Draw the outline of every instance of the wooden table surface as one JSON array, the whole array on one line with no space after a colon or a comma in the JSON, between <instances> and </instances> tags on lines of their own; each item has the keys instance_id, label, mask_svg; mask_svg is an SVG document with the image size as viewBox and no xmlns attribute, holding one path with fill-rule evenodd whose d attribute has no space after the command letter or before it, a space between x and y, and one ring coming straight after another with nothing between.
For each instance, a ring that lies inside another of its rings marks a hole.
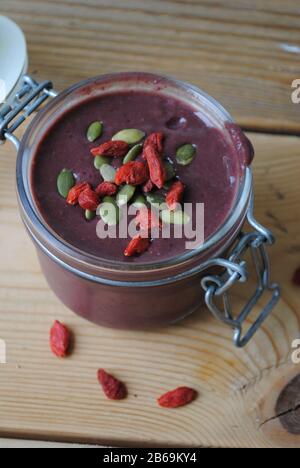
<instances>
[{"instance_id":1,"label":"wooden table surface","mask_svg":"<svg viewBox=\"0 0 300 468\"><path fill-rule=\"evenodd\" d=\"M282 300L248 347L240 351L232 346L230 332L203 309L178 325L155 332L124 332L97 327L77 317L60 304L48 287L41 273L33 247L22 226L18 214L14 185L15 150L8 144L0 148L0 336L7 344L7 364L0 366L0 437L97 444L157 446L277 447L282 446L300 446L299 364L292 364L290 343L299 336L300 314L300 289L292 285L290 280L294 270L300 265L300 184L300 106L291 102L291 82L300 76L300 8L296 1L266 0L220 0L216 2L192 0L38 0L1 0L1 12L21 24L27 36L31 74L40 79L52 79L58 91L79 80L98 74L128 70L147 70L173 75L198 85L217 98L249 133L257 151L254 164L256 217L274 230L278 240L271 253L272 277L282 285ZM60 362L50 355L47 344L49 327L56 318L66 322L74 331L76 338L74 352L69 359ZM106 401L99 389L94 373L100 365L109 369L127 381L131 397L120 403ZM183 384L191 385L199 390L199 397L194 404L175 412L157 408L155 398L167 389ZM238 307L249 290L236 292L235 301ZM280 408L277 404L281 391L289 385ZM2 439L1 446L17 444Z\"/></svg>"}]
</instances>

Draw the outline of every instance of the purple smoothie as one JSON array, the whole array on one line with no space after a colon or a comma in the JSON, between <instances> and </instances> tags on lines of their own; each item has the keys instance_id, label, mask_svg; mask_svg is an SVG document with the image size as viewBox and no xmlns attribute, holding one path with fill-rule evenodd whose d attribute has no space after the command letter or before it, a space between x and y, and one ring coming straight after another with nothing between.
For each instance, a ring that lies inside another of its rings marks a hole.
<instances>
[{"instance_id":1,"label":"purple smoothie","mask_svg":"<svg viewBox=\"0 0 300 468\"><path fill-rule=\"evenodd\" d=\"M204 230L206 239L216 232L228 216L233 207L243 166L250 162L246 139L235 125L228 124L224 132L207 124L198 109L194 109L182 101L156 93L133 91L123 91L104 95L95 99L91 99L63 114L49 130L41 142L36 153L32 167L31 182L35 201L42 216L47 223L59 236L72 245L88 253L104 259L128 262L150 263L179 255L185 251L185 239L155 239L147 252L138 257L125 258L123 252L130 239L99 239L96 234L97 218L89 223L85 220L83 210L78 206L70 206L57 192L57 177L63 168L73 170L78 182L87 181L95 187L102 181L99 171L94 168L90 149L110 139L116 133L125 128L137 128L144 131L147 135L153 132L163 132L165 136L164 145L164 156L174 161L178 177L187 185L183 202L190 203L205 203L205 226ZM196 157L189 166L181 166L176 163L176 149L187 142L196 145ZM91 144L86 140L86 131L91 122L98 120L104 122L104 130L100 139ZM116 167L123 161L115 159L112 164Z\"/></svg>"}]
</instances>

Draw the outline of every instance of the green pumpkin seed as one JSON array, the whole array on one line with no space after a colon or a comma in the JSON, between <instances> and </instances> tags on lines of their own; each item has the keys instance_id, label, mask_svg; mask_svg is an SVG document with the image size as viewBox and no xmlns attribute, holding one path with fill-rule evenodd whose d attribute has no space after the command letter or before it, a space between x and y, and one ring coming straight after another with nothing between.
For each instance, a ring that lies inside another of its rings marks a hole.
<instances>
[{"instance_id":1,"label":"green pumpkin seed","mask_svg":"<svg viewBox=\"0 0 300 468\"><path fill-rule=\"evenodd\" d=\"M126 204L131 200L134 195L136 188L137 187L128 184L128 185L123 186L118 193L116 197L116 202L119 207L120 207Z\"/></svg>"},{"instance_id":2,"label":"green pumpkin seed","mask_svg":"<svg viewBox=\"0 0 300 468\"><path fill-rule=\"evenodd\" d=\"M164 163L164 164L166 175L165 181L167 182L174 178L176 176L176 172L173 164L168 161Z\"/></svg>"},{"instance_id":3,"label":"green pumpkin seed","mask_svg":"<svg viewBox=\"0 0 300 468\"><path fill-rule=\"evenodd\" d=\"M87 210L85 212L85 217L87 221L90 221L94 219L96 215L96 212L95 211Z\"/></svg>"},{"instance_id":4,"label":"green pumpkin seed","mask_svg":"<svg viewBox=\"0 0 300 468\"><path fill-rule=\"evenodd\" d=\"M190 216L186 213L180 210L179 211L175 211L163 210L160 214L161 220L165 223L169 224L184 225L188 224L190 221Z\"/></svg>"},{"instance_id":5,"label":"green pumpkin seed","mask_svg":"<svg viewBox=\"0 0 300 468\"><path fill-rule=\"evenodd\" d=\"M105 164L109 164L110 160L109 158L102 156L99 155L94 158L94 164L95 168L99 170L102 165Z\"/></svg>"},{"instance_id":6,"label":"green pumpkin seed","mask_svg":"<svg viewBox=\"0 0 300 468\"><path fill-rule=\"evenodd\" d=\"M100 168L100 173L104 180L104 181L109 182L114 182L116 173L116 171L111 165L107 164L103 164Z\"/></svg>"},{"instance_id":7,"label":"green pumpkin seed","mask_svg":"<svg viewBox=\"0 0 300 468\"><path fill-rule=\"evenodd\" d=\"M165 197L161 194L154 193L150 193L146 195L146 198L147 202L157 208L160 208L160 205L165 204Z\"/></svg>"},{"instance_id":8,"label":"green pumpkin seed","mask_svg":"<svg viewBox=\"0 0 300 468\"><path fill-rule=\"evenodd\" d=\"M138 144L132 147L124 158L123 160L123 164L125 164L131 161L132 161L138 156L142 149L143 145L142 144Z\"/></svg>"},{"instance_id":9,"label":"green pumpkin seed","mask_svg":"<svg viewBox=\"0 0 300 468\"><path fill-rule=\"evenodd\" d=\"M103 202L100 206L99 213L103 222L109 226L114 226L118 224L120 217L120 212L118 207L114 199L115 198L109 197L111 196L107 196L103 198Z\"/></svg>"},{"instance_id":10,"label":"green pumpkin seed","mask_svg":"<svg viewBox=\"0 0 300 468\"><path fill-rule=\"evenodd\" d=\"M96 122L91 123L87 131L87 137L88 141L93 142L101 136L103 131L103 123L99 121L94 121Z\"/></svg>"},{"instance_id":11,"label":"green pumpkin seed","mask_svg":"<svg viewBox=\"0 0 300 468\"><path fill-rule=\"evenodd\" d=\"M142 195L137 195L134 200L132 204L134 206L137 208L141 208L145 206L146 204L146 200L144 196Z\"/></svg>"},{"instance_id":12,"label":"green pumpkin seed","mask_svg":"<svg viewBox=\"0 0 300 468\"><path fill-rule=\"evenodd\" d=\"M185 144L177 149L176 155L176 159L178 163L179 164L185 166L189 164L193 161L194 158L196 153L196 149L194 145L190 144Z\"/></svg>"},{"instance_id":13,"label":"green pumpkin seed","mask_svg":"<svg viewBox=\"0 0 300 468\"><path fill-rule=\"evenodd\" d=\"M63 169L59 175L57 179L57 188L59 193L63 198L67 198L68 194L70 190L75 184L76 182L73 174L70 170L64 169Z\"/></svg>"},{"instance_id":14,"label":"green pumpkin seed","mask_svg":"<svg viewBox=\"0 0 300 468\"><path fill-rule=\"evenodd\" d=\"M114 141L118 140L123 141L131 145L134 145L138 143L144 138L145 134L145 133L140 130L136 129L124 129L112 136L112 140Z\"/></svg>"}]
</instances>

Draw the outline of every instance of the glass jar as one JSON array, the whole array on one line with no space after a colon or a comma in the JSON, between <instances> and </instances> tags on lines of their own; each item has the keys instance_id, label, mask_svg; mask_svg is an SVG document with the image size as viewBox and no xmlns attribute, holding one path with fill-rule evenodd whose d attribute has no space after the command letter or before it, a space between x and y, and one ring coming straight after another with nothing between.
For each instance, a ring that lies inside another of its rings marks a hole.
<instances>
[{"instance_id":1,"label":"glass jar","mask_svg":"<svg viewBox=\"0 0 300 468\"><path fill-rule=\"evenodd\" d=\"M234 329L234 341L237 346L245 345L274 307L280 294L278 285L270 283L268 259L265 246L274 242L272 234L253 219L253 196L252 173L250 165L242 164L238 190L233 208L223 225L198 248L167 260L149 264L129 264L122 262L105 260L86 253L70 245L48 226L37 209L30 186L30 175L32 160L41 139L60 115L89 98L97 97L107 92L127 89L154 91L158 89L169 96L173 96L189 103L198 108L212 126L221 129L227 138L234 138L228 129L234 121L220 104L196 87L170 78L144 73L124 73L102 76L79 83L57 95L52 89L52 82L36 83L31 77L24 77L24 83L13 105L0 110L0 140L10 139L18 148L17 167L17 188L20 211L23 222L36 248L42 270L51 288L64 304L78 314L97 324L116 328L139 329L162 326L176 322L197 310L204 300L214 316ZM247 264L242 258L249 247L252 251L258 277L257 289L240 313L234 315L229 305L228 295L231 287L236 283L247 281ZM264 307L255 323L243 334L242 325L265 290L272 290L272 298ZM55 97L35 116L20 143L13 133L22 121L50 97ZM246 151L247 140L240 134L238 142L241 151ZM241 232L246 220L253 229L248 235ZM223 298L224 307L220 309L215 300L218 296Z\"/></svg>"}]
</instances>

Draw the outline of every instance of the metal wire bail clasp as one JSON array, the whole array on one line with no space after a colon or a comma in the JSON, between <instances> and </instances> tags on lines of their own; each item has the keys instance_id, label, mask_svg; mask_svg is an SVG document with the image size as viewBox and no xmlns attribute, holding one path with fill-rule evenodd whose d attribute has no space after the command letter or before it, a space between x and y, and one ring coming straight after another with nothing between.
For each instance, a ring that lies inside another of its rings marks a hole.
<instances>
[{"instance_id":1,"label":"metal wire bail clasp","mask_svg":"<svg viewBox=\"0 0 300 468\"><path fill-rule=\"evenodd\" d=\"M234 331L233 338L234 344L238 347L242 347L247 344L273 309L280 297L280 289L278 285L270 282L270 268L268 255L266 249L266 245L272 245L275 240L271 232L259 224L253 217L253 195L252 197L247 217L249 225L256 230L246 234L242 233L236 246L230 255L228 260L224 259L217 259L212 261L210 266L220 266L225 268L223 275L210 275L203 278L201 283L205 293L205 300L206 304L210 310L217 319L230 326ZM229 296L229 290L236 282L246 282L248 278L247 265L243 258L244 254L250 249L252 258L254 265L257 278L257 286L255 291L236 318L234 318ZM272 295L268 303L264 306L255 322L250 326L243 336L243 325L249 315L259 300L266 291L270 291ZM222 297L223 301L223 311L215 304L215 297Z\"/></svg>"},{"instance_id":2,"label":"metal wire bail clasp","mask_svg":"<svg viewBox=\"0 0 300 468\"><path fill-rule=\"evenodd\" d=\"M29 76L25 75L23 77L21 89L16 94L12 105L6 104L6 103L0 106L0 144L9 139L16 147L18 151L20 143L13 133L26 119L29 116L43 104L49 97L54 97L58 94L52 89L53 87L51 81L45 81L41 83L37 83L34 79Z\"/></svg>"}]
</instances>

